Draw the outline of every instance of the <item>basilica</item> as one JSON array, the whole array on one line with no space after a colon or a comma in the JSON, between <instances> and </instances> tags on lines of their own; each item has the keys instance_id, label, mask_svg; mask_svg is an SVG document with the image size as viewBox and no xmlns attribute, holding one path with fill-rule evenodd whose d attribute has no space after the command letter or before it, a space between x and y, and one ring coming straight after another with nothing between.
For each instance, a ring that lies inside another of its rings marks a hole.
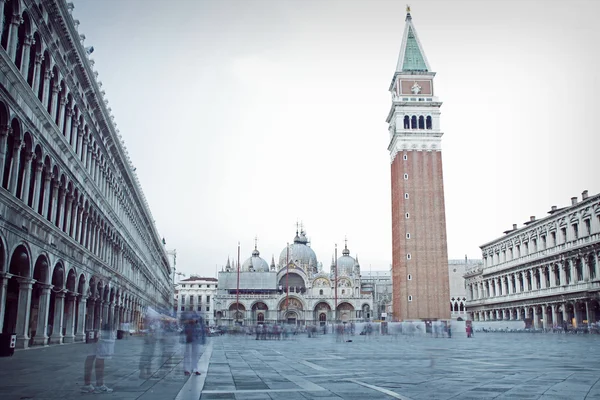
<instances>
[{"instance_id":1,"label":"basilica","mask_svg":"<svg viewBox=\"0 0 600 400\"><path fill-rule=\"evenodd\" d=\"M256 245L250 257L240 264L232 264L229 259L225 268L218 275L218 288L215 300L215 317L217 325L251 325L263 323L282 323L298 325L323 325L333 321L352 322L365 321L372 318L372 295L363 291L361 285L360 265L357 258L351 257L346 242L341 257L332 259L330 271L324 271L322 264L311 247L305 231L301 229L296 235L292 243L284 247L276 265L274 256L270 264L261 257Z\"/></svg>"}]
</instances>

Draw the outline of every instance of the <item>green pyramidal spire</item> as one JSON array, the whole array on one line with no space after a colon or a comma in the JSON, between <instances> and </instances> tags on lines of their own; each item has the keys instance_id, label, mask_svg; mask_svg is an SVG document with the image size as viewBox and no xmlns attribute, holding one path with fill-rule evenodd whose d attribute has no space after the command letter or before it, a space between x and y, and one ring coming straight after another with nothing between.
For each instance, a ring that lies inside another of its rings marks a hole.
<instances>
[{"instance_id":1,"label":"green pyramidal spire","mask_svg":"<svg viewBox=\"0 0 600 400\"><path fill-rule=\"evenodd\" d=\"M416 31L413 25L409 10L406 17L406 25L399 58L396 71L401 72L422 71L429 72L429 66L417 36Z\"/></svg>"}]
</instances>

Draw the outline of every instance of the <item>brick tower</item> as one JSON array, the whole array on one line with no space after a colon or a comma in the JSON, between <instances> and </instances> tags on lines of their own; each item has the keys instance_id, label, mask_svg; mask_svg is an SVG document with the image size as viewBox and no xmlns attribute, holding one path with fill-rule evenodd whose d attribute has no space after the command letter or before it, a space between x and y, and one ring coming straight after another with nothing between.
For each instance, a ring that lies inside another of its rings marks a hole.
<instances>
[{"instance_id":1,"label":"brick tower","mask_svg":"<svg viewBox=\"0 0 600 400\"><path fill-rule=\"evenodd\" d=\"M413 24L409 8L407 8L404 33L397 66L389 89L392 95L392 104L387 120L389 124L390 142L388 148L391 158L392 229L393 251L392 259L393 295L393 320L423 319L450 319L450 299L441 147L440 112L441 103L435 95L433 83L434 77Z\"/></svg>"}]
</instances>

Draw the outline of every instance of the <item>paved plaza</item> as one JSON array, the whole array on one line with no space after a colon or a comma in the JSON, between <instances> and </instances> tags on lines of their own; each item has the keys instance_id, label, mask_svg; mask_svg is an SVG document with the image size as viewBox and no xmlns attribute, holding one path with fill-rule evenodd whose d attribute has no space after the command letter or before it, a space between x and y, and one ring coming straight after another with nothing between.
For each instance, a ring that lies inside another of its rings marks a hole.
<instances>
[{"instance_id":1,"label":"paved plaza","mask_svg":"<svg viewBox=\"0 0 600 400\"><path fill-rule=\"evenodd\" d=\"M176 339L160 354L158 347L152 363L153 375L149 378L140 378L139 364L144 338L134 337L117 341L114 358L106 363L106 384L115 390L110 394L81 394L83 364L90 345L74 344L17 351L13 357L0 358L0 400L105 398L150 400L267 399L301 400L310 399L507 399L600 399L600 335L533 334L525 333L480 333L470 340L463 336L447 338L392 336L372 337L350 336L351 342L337 342L334 335L322 335L312 339L303 335L287 341L258 341L252 336L210 338L199 364L202 376L185 377L182 370L181 346Z\"/></svg>"}]
</instances>

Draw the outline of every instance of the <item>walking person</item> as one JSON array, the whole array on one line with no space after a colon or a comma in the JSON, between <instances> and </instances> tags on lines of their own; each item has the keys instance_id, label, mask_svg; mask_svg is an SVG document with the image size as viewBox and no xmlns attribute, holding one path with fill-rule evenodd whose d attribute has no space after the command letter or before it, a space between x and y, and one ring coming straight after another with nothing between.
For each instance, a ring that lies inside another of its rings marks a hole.
<instances>
[{"instance_id":1,"label":"walking person","mask_svg":"<svg viewBox=\"0 0 600 400\"><path fill-rule=\"evenodd\" d=\"M199 361L200 347L205 344L206 339L204 321L201 316L188 316L184 323L185 350L184 351L184 374L189 377L192 373L196 375L201 375L197 368L197 365Z\"/></svg>"},{"instance_id":2,"label":"walking person","mask_svg":"<svg viewBox=\"0 0 600 400\"><path fill-rule=\"evenodd\" d=\"M114 348L116 336L116 332L112 328L110 324L107 323L103 325L97 342L90 345L90 350L84 364L84 385L80 390L84 393L110 393L114 390L106 386L104 382L104 374L105 360L111 359L114 353ZM95 366L96 384L95 388L91 383L92 368Z\"/></svg>"}]
</instances>

